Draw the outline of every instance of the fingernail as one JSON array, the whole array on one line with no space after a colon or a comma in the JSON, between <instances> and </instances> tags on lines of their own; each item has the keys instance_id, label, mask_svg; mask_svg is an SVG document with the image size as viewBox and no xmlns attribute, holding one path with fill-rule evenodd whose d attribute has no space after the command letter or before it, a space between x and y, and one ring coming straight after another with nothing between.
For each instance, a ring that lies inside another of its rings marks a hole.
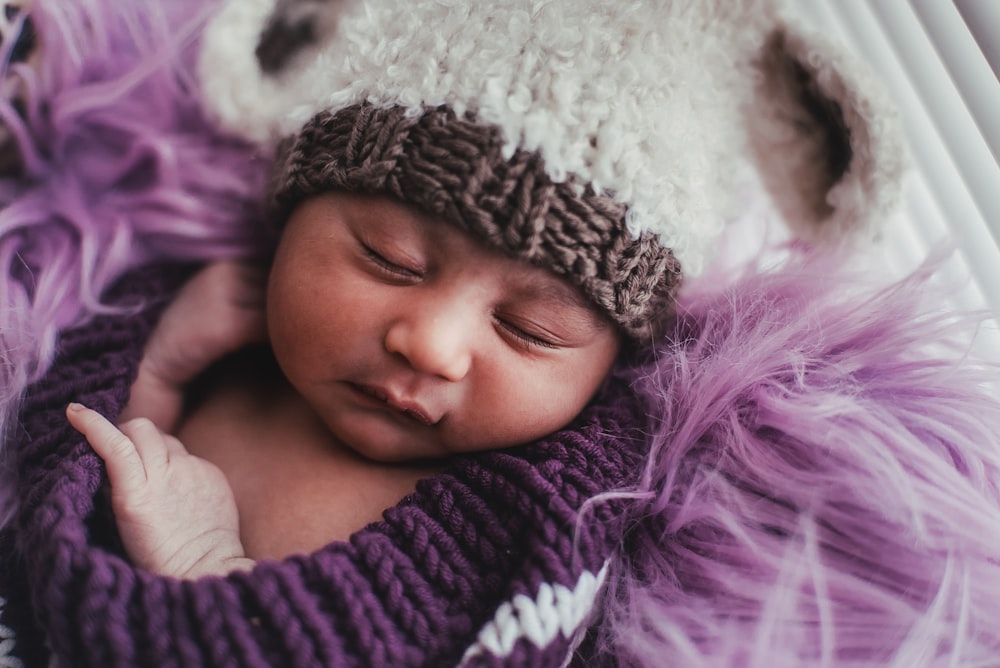
<instances>
[{"instance_id":1,"label":"fingernail","mask_svg":"<svg viewBox=\"0 0 1000 668\"><path fill-rule=\"evenodd\" d=\"M74 412L77 412L84 409L84 406L81 404L76 402L72 402L67 405L67 410Z\"/></svg>"}]
</instances>

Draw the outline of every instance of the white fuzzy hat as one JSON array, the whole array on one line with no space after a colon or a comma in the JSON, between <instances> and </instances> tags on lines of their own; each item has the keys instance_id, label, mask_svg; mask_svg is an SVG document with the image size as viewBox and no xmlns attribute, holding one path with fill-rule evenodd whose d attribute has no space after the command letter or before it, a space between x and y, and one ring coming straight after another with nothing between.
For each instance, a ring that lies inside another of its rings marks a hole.
<instances>
[{"instance_id":1,"label":"white fuzzy hat","mask_svg":"<svg viewBox=\"0 0 1000 668\"><path fill-rule=\"evenodd\" d=\"M296 137L278 170L278 198L287 205L327 187L382 190L449 217L511 253L549 267L572 279L631 336L644 337L664 320L679 282L679 264L687 275L698 274L722 228L739 162L751 155L793 228L807 239L843 238L846 231L864 229L896 201L902 168L901 141L890 104L865 67L835 47L789 23L774 0L228 0L205 32L200 71L208 104L226 126L267 146ZM480 150L496 154L460 176L439 176L457 184L450 194L414 192L428 170L437 170L433 142L451 145L449 160ZM540 191L549 200L524 204L516 233L506 231L511 210L493 205L499 188L508 197L532 198ZM554 196L564 219L580 199L587 207L575 217L602 219L582 232L551 222ZM604 268L582 269L578 248L592 232L602 236L598 255L610 257ZM555 242L524 238L554 224L561 246L542 253L538 248ZM518 181L516 186L480 183L484 170ZM472 179L487 194L455 204ZM399 175L390 175L401 155L412 163ZM419 159L411 157L418 125L422 143ZM484 129L486 139L469 139L470 128ZM403 149L386 140L390 128ZM453 130L446 138L436 131L443 125ZM357 176L365 161L368 177Z\"/></svg>"}]
</instances>

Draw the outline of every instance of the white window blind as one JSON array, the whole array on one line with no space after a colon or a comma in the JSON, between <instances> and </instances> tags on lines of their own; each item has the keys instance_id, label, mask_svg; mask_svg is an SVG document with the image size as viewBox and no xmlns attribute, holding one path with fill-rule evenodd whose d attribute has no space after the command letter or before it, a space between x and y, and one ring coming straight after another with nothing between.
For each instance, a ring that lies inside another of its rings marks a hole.
<instances>
[{"instance_id":1,"label":"white window blind","mask_svg":"<svg viewBox=\"0 0 1000 668\"><path fill-rule=\"evenodd\" d=\"M798 0L792 5L805 21L834 39L841 41L867 61L884 82L899 109L914 168L904 187L904 209L888 231L885 251L899 267L911 267L947 238L958 246L953 271L972 277L966 290L956 297L957 306L965 308L987 307L1000 314L1000 86L1000 0ZM995 331L985 333L995 351L1000 351L1000 335Z\"/></svg>"}]
</instances>

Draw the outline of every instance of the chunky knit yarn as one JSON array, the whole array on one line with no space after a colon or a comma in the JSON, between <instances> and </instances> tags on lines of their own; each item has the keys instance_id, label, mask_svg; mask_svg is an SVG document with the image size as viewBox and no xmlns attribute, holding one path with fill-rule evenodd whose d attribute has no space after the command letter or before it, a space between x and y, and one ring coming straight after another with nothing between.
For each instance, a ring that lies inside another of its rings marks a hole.
<instances>
[{"instance_id":1,"label":"chunky knit yarn","mask_svg":"<svg viewBox=\"0 0 1000 668\"><path fill-rule=\"evenodd\" d=\"M11 451L20 474L18 491L22 502L14 524L0 538L0 623L17 641L7 659L42 666L48 643L60 666L277 666L564 665L586 624L622 531L614 504L598 504L581 517L581 504L596 494L629 483L636 468L638 441L630 436L640 419L629 393L612 382L598 402L569 429L532 446L460 459L446 472L420 482L416 492L385 513L384 520L311 555L261 563L251 572L183 582L135 570L122 556L102 493L105 478L100 460L66 422L63 409L69 400L80 400L113 417L123 406L158 309L183 274L163 267L127 279L115 302L133 306L141 296L147 308L102 317L64 335L52 371L29 390Z\"/></svg>"}]
</instances>

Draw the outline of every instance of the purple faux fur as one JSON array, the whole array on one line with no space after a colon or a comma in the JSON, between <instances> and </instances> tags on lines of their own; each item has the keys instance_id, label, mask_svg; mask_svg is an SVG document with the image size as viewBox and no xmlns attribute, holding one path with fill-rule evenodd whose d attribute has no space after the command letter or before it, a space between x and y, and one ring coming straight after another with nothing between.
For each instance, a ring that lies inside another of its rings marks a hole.
<instances>
[{"instance_id":1,"label":"purple faux fur","mask_svg":"<svg viewBox=\"0 0 1000 668\"><path fill-rule=\"evenodd\" d=\"M927 283L939 261L929 263L908 279L878 291L836 268L839 258L796 257L772 273L750 272L724 293L692 298L650 373L639 381L660 420L636 502L637 529L629 535L605 613L604 646L639 665L728 666L984 666L1000 662L1000 403L995 396L999 368L966 359L973 323L933 308L943 295Z\"/></svg>"},{"instance_id":2,"label":"purple faux fur","mask_svg":"<svg viewBox=\"0 0 1000 668\"><path fill-rule=\"evenodd\" d=\"M195 39L212 3L190 0L123 2L119 0L36 0L31 13L38 44L29 62L4 65L1 78L7 94L0 98L0 122L20 157L21 171L0 176L0 261L4 274L0 289L0 435L8 432L20 393L49 367L59 331L101 310L99 295L127 269L163 256L197 259L250 252L252 215L263 189L265 161L256 160L247 147L215 132L201 114L192 65ZM0 62L7 63L22 21L18 18L3 37ZM0 489L0 509L7 506Z\"/></svg>"}]
</instances>

